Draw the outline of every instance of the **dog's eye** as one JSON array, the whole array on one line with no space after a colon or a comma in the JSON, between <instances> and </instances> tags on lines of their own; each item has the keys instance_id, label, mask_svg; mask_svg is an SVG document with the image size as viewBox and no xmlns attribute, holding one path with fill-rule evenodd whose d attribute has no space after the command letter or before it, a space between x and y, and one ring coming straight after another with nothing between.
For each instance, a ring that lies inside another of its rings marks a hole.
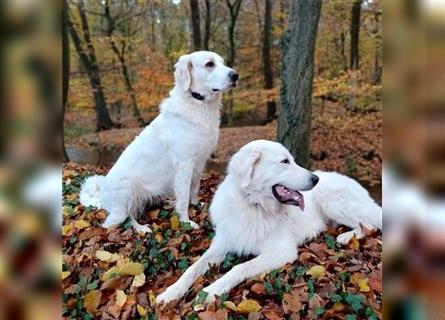
<instances>
[{"instance_id":1,"label":"dog's eye","mask_svg":"<svg viewBox=\"0 0 445 320\"><path fill-rule=\"evenodd\" d=\"M207 68L213 68L215 65L213 61L210 61L206 63L205 66Z\"/></svg>"},{"instance_id":2,"label":"dog's eye","mask_svg":"<svg viewBox=\"0 0 445 320\"><path fill-rule=\"evenodd\" d=\"M290 163L288 159L285 159L280 162L284 164L289 164Z\"/></svg>"}]
</instances>

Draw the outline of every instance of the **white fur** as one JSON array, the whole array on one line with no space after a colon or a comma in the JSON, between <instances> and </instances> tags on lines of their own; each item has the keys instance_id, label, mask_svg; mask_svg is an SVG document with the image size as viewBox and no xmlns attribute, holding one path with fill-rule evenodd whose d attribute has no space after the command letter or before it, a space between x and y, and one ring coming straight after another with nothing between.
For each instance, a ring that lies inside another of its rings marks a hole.
<instances>
[{"instance_id":1,"label":"white fur","mask_svg":"<svg viewBox=\"0 0 445 320\"><path fill-rule=\"evenodd\" d=\"M216 146L219 132L221 92L236 85L229 75L235 71L225 66L221 57L214 52L200 51L181 57L175 67L175 86L170 93L170 97L164 100L160 107L160 115L142 131L126 149L106 176L94 176L87 179L81 189L80 200L83 205L93 205L107 210L109 214L102 226L106 227L123 222L127 217L131 217L134 226L138 231L150 232L149 227L138 224L134 217L147 202L154 202L174 192L176 201L175 206L176 211L182 221L191 223L194 228L199 226L188 218L188 208L190 201L196 202L200 179L206 161ZM201 94L205 100L198 100L192 97L191 91ZM213 67L205 66L210 61L214 63Z\"/></svg>"},{"instance_id":2,"label":"white fur","mask_svg":"<svg viewBox=\"0 0 445 320\"><path fill-rule=\"evenodd\" d=\"M226 253L230 252L242 255L258 255L254 259L238 265L211 285L203 289L208 293L207 301L213 301L215 296L227 292L246 279L281 267L287 263L292 263L297 257L297 247L326 229L329 220L352 227L353 231L340 235L337 240L346 244L354 234L359 238L364 236L360 229L360 223L369 228L381 228L381 209L370 197L367 191L352 179L337 173L316 171L319 181L314 188L313 174L297 165L288 151L279 143L262 140L258 140L249 143L233 156L228 168L228 174L217 190L210 208L211 217L216 229L215 237L206 253L182 275L180 279L157 298L158 303L168 302L182 297L197 278L207 271L209 264L218 264L222 262ZM305 208L302 212L298 206L284 205L277 201L272 192L272 186L279 183L295 190L312 190L303 192L305 200ZM282 159L289 159L289 164L282 163Z\"/></svg>"}]
</instances>

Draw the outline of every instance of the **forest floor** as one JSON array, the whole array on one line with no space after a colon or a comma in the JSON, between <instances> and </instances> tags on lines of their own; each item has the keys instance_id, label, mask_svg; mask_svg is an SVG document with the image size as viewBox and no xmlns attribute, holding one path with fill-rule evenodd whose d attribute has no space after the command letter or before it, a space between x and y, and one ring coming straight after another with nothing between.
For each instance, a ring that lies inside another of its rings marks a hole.
<instances>
[{"instance_id":1,"label":"forest floor","mask_svg":"<svg viewBox=\"0 0 445 320\"><path fill-rule=\"evenodd\" d=\"M311 153L312 169L325 170L332 170L344 173L357 179L367 186L373 186L381 184L382 140L382 112L376 112L365 114L347 114L340 109L332 106L322 113L315 106L313 112L311 134ZM82 163L94 162L87 159L83 162L81 150L106 150L105 154L112 154L107 160L98 162L109 165L113 163L122 151L142 129L138 128L124 128L105 131L98 133L89 133L78 136L66 136L66 144L69 150L76 150L72 160ZM210 158L208 168L213 169L221 173L225 173L225 167L231 156L243 145L255 139L263 139L276 140L277 126L276 121L263 126L249 126L221 128L217 148ZM73 113L69 122L84 123L85 119Z\"/></svg>"},{"instance_id":2,"label":"forest floor","mask_svg":"<svg viewBox=\"0 0 445 320\"><path fill-rule=\"evenodd\" d=\"M181 301L162 306L155 306L155 297L176 280L209 247L214 231L208 219L208 205L222 176L215 173L206 173L202 181L199 198L200 203L191 209L191 218L200 225L200 229L194 230L187 224L180 224L170 205L166 204L159 208L147 208L140 222L149 224L154 233L145 235L137 234L130 226L128 221L117 227L106 229L99 227L106 215L104 211L82 206L78 202L79 188L86 175L107 173L108 167L101 166L79 165L71 162L64 165L63 182L63 219L62 236L63 268L62 279L64 319L228 319L382 319L382 232L370 232L366 238L359 240L354 239L346 246L337 244L334 237L345 231L344 227L332 228L300 247L298 260L281 268L245 281L226 294L220 296L214 304L205 305L200 301L206 296L201 290L234 266L248 258L227 254L221 266L214 266L203 276L199 278Z\"/></svg>"}]
</instances>

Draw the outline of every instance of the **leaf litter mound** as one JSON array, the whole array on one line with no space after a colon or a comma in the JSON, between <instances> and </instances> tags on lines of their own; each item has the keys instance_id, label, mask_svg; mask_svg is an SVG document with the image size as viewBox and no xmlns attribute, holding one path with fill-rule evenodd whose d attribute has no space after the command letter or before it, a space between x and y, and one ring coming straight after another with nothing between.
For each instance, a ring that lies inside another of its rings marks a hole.
<instances>
[{"instance_id":1,"label":"leaf litter mound","mask_svg":"<svg viewBox=\"0 0 445 320\"><path fill-rule=\"evenodd\" d=\"M62 282L63 294L63 319L284 319L381 319L382 297L382 238L380 232L370 232L365 239L358 240L354 239L346 246L337 244L334 237L345 231L345 227L331 228L315 239L300 247L298 260L279 269L245 281L217 299L215 303L207 305L201 303L206 299L202 288L213 282L237 264L252 258L228 254L220 266L212 266L206 274L198 279L184 297L179 301L160 306L155 305L155 297L178 279L183 272L204 253L210 244L214 231L208 217L208 206L222 177L214 173L206 173L202 179L199 204L191 209L192 219L200 224L201 228L195 231L187 224L181 224L174 214L172 206L167 203L157 208L147 208L140 219L140 223L149 223L153 233L144 235L136 233L127 222L107 230L100 227L106 215L104 211L79 205L78 197L80 186L85 177L94 173L105 174L108 170L104 167L81 166L74 163L64 164L63 185L63 224L62 228L63 262Z\"/></svg>"}]
</instances>

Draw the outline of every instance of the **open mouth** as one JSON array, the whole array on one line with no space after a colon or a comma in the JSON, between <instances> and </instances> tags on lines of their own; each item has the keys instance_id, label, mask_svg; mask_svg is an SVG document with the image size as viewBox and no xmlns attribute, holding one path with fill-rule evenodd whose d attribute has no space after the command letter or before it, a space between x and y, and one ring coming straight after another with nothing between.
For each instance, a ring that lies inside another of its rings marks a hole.
<instances>
[{"instance_id":1,"label":"open mouth","mask_svg":"<svg viewBox=\"0 0 445 320\"><path fill-rule=\"evenodd\" d=\"M278 184L277 184L272 187L272 192L276 199L281 203L285 204L298 206L303 212L304 210L305 205L304 203L304 199L303 195L299 192L295 190L290 189L282 185Z\"/></svg>"}]
</instances>

